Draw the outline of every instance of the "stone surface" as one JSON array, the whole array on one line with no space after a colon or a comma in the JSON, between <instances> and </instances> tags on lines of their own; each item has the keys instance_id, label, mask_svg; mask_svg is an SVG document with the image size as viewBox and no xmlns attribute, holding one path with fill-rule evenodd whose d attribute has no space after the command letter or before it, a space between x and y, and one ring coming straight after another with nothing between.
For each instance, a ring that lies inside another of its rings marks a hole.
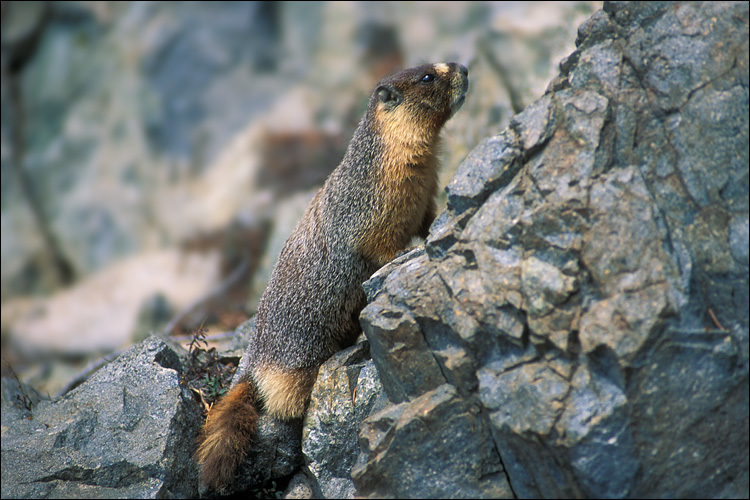
<instances>
[{"instance_id":1,"label":"stone surface","mask_svg":"<svg viewBox=\"0 0 750 500\"><path fill-rule=\"evenodd\" d=\"M510 120L509 129L480 143L467 157L448 186L448 209L437 218L424 252L414 251L378 272L365 286L370 302L360 317L386 392L396 405L368 418L361 432L361 454L352 477L364 496L428 496L609 497L746 497L748 493L748 131L748 5L744 3L651 3L609 2L578 29L577 50L566 58L544 97ZM444 450L455 436L489 445L458 469L443 461ZM507 487L483 488L488 470L507 480Z\"/></svg>"},{"instance_id":2,"label":"stone surface","mask_svg":"<svg viewBox=\"0 0 750 500\"><path fill-rule=\"evenodd\" d=\"M284 492L283 493L282 498L290 500L295 499L309 499L316 498L313 488L312 482L306 474L302 472L299 472L293 476Z\"/></svg>"},{"instance_id":3,"label":"stone surface","mask_svg":"<svg viewBox=\"0 0 750 500\"><path fill-rule=\"evenodd\" d=\"M559 58L572 49L577 24L596 8L596 1L547 5L500 3L371 5L353 2L297 3L284 4L247 2L207 5L157 1L152 3L80 2L10 4L4 11L2 37L3 65L17 67L24 121L17 118L6 72L2 76L2 227L0 289L4 296L52 290L38 229L9 166L17 149L25 151L22 161L52 231L78 276L88 275L121 257L178 244L188 238L225 227L270 178L282 182L287 191L308 187L289 182L302 177L318 183L337 164L376 81L394 68L450 58L471 65L473 95L446 135L444 184L472 145L508 123L512 115L509 94L516 94L523 105L533 101L543 90ZM13 136L22 122L20 148ZM500 69L514 67L510 81ZM330 149L315 138L337 142Z\"/></svg>"},{"instance_id":4,"label":"stone surface","mask_svg":"<svg viewBox=\"0 0 750 500\"><path fill-rule=\"evenodd\" d=\"M86 382L57 401L42 401L28 413L21 412L4 399L2 413L2 497L67 498L95 497L102 498L130 498L194 497L198 490L197 467L192 458L200 422L199 407L180 380L181 366L177 355L161 340L150 338L128 350L117 359L97 372Z\"/></svg>"},{"instance_id":5,"label":"stone surface","mask_svg":"<svg viewBox=\"0 0 750 500\"><path fill-rule=\"evenodd\" d=\"M389 497L402 498L512 498L512 492L492 442L483 438L485 430L477 405L468 406L452 385L444 384L407 403L391 406L367 419L360 434L360 445L364 452L351 473L360 494L377 498ZM373 460L365 460L364 457L377 457Z\"/></svg>"},{"instance_id":6,"label":"stone surface","mask_svg":"<svg viewBox=\"0 0 750 500\"><path fill-rule=\"evenodd\" d=\"M150 325L146 332L138 323L139 315L143 307L157 295L162 296L166 309L178 311L188 306L220 282L220 252L184 252L174 249L136 255L91 275L65 290L51 297L37 299L32 310L15 321L10 331L13 346L30 356L53 355L76 356L106 352L130 345L136 333L146 333L158 326L162 328L166 321ZM167 321L173 317L173 313L167 315Z\"/></svg>"},{"instance_id":7,"label":"stone surface","mask_svg":"<svg viewBox=\"0 0 750 500\"><path fill-rule=\"evenodd\" d=\"M336 354L322 366L311 396L311 402L305 419L302 437L302 447L307 471L322 498L354 498L358 495L349 473L358 455L358 431L364 419L379 408L390 403L382 397L382 387L369 353L369 343L365 341Z\"/></svg>"}]
</instances>

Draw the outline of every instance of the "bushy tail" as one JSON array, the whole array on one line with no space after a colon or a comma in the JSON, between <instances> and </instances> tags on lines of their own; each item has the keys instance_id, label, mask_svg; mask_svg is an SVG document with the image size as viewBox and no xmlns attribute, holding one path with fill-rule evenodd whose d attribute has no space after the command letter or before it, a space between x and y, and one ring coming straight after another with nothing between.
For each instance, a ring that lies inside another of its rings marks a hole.
<instances>
[{"instance_id":1,"label":"bushy tail","mask_svg":"<svg viewBox=\"0 0 750 500\"><path fill-rule=\"evenodd\" d=\"M196 460L202 465L201 479L206 486L215 490L222 490L230 484L251 443L258 421L258 413L256 409L257 393L254 384L249 381L243 381L234 386L230 391L213 406L209 413L199 439L200 444L196 453Z\"/></svg>"}]
</instances>

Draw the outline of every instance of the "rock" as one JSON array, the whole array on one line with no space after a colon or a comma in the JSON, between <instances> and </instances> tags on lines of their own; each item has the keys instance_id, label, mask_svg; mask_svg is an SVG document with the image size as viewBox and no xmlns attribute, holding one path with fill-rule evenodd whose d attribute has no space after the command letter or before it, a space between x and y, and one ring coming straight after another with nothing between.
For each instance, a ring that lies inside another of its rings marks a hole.
<instances>
[{"instance_id":1,"label":"rock","mask_svg":"<svg viewBox=\"0 0 750 500\"><path fill-rule=\"evenodd\" d=\"M145 340L152 332L161 331L166 324L174 317L175 313L170 303L162 293L157 292L153 295L145 299L138 312L132 337L135 342L139 342Z\"/></svg>"},{"instance_id":2,"label":"rock","mask_svg":"<svg viewBox=\"0 0 750 500\"><path fill-rule=\"evenodd\" d=\"M265 128L249 121L262 116L273 123L273 105L287 103L293 121L310 114L312 127L323 126L322 142L340 138L342 116L361 115L361 92L370 93L375 68L362 65L352 36L376 20L386 37L400 38L407 52L428 60L452 59L472 62L474 97L446 135L446 177L475 141L510 121L508 98L492 60L478 50L476 37L464 29L476 21L487 34L487 46L503 53L503 64L515 68L511 82L522 101L529 102L543 89L558 55L572 47L571 29L591 6L580 4L540 8L514 7L510 16L504 4L465 6L431 4L405 4L397 9L340 3L323 6L309 3L289 4L284 9L258 4L219 5L210 9L195 5L65 3L53 5L38 48L22 75L27 124L25 163L45 201L43 208L65 252L81 275L92 274L119 257L189 241L198 233L213 234L231 221L238 208L275 209L256 191L260 166L258 140ZM78 343L70 347L38 341L31 347L76 354L88 348L109 349L125 340L143 303L115 309L128 313L119 319L92 306L97 300L64 292L65 299L43 303L50 312L34 324L34 331L59 332L57 325L70 321L70 307L85 304L90 310L64 334ZM3 296L47 289L36 276L42 241L34 233L28 211L19 201L15 183L3 182ZM472 174L454 199L467 210L462 218L441 217L434 228L445 230L426 249L431 259L450 250L480 202L513 179L521 161L506 169L494 172L495 161L487 163L485 173L496 184L471 186ZM516 155L522 147L547 143L551 133L517 134L555 116L552 101L538 105L508 133L508 156ZM470 352L450 346L440 351L440 363L456 368L450 375L463 396L461 379L472 378ZM487 313L502 323L516 344L521 341L525 323L515 308L488 306ZM351 491L347 472L328 463L316 474L319 482L326 474L343 484L341 491ZM456 326L468 321L460 334L470 336L491 323L475 325L456 307ZM265 465L278 472L299 461L290 450L281 461ZM14 118L6 113L8 97L3 84L3 131L13 130ZM305 88L303 107L289 105L290 88ZM2 159L5 164L13 147L2 133ZM520 290L507 293L507 304L519 304ZM292 426L279 432L298 440L299 429ZM434 389L443 383L435 372L426 379ZM505 142L490 138L488 149L504 147ZM253 286L258 295L264 286L262 273ZM108 284L107 293L132 288ZM149 287L139 299L161 293ZM341 459L353 464L358 450ZM366 364L359 372L372 374L372 364ZM111 339L90 333L115 332ZM171 307L181 308L165 291ZM261 428L275 433L273 422ZM283 244L280 224L275 237ZM313 183L303 175L301 186ZM425 312L418 321L432 321ZM180 276L204 274L181 271ZM352 91L365 79L367 86ZM521 34L520 41L506 33ZM734 234L742 235L741 222Z\"/></svg>"},{"instance_id":3,"label":"rock","mask_svg":"<svg viewBox=\"0 0 750 500\"><path fill-rule=\"evenodd\" d=\"M580 27L576 51L564 60L546 95L509 120L482 90L493 86L477 82L475 106L486 108L473 131L505 121L510 128L483 141L460 167L448 190L448 209L436 219L425 247L404 254L376 274L365 286L370 302L361 317L373 360L368 362L361 345L335 356L321 373L306 423L262 421L259 446L251 450L236 491L269 478L295 474L301 495L487 497L748 497L748 206L748 8L746 3L610 3ZM148 339L57 402L40 401L30 412L3 404L2 496L194 496L199 493L192 453L200 424L196 405L181 385L176 355L156 339ZM113 31L162 50L147 68L148 83L165 98L176 81L162 67L189 52L195 36L221 42L237 32L231 18L219 16L231 29L220 35L187 32L158 5L129 7ZM102 92L93 92L75 107L89 113L65 121L78 142L62 147L53 138L62 125L52 120L32 142L30 164L44 178L46 163L97 164L94 160L127 150L123 163L140 165L145 153L90 129ZM90 214L80 229L97 241L90 249L101 264L106 248L128 249L136 244L117 237L140 223L126 195L112 211L99 211L90 198L50 205L71 221ZM171 154L183 154L186 141L159 128L202 113L192 102L151 117L151 133L140 136L131 116L153 108L142 102L112 120L114 130L167 144ZM244 80L226 62L226 44L208 45L189 57L203 79L211 68L225 69L239 88ZM45 81L31 60L27 75L58 104L76 87L77 73L58 72ZM110 64L126 69L117 96L141 88L128 55L91 62L96 71ZM53 50L75 55L57 17L43 42L39 56L49 61ZM69 12L63 19L96 34L99 18ZM480 60L484 65L507 45L495 35ZM256 13L273 27L257 37L275 40L274 10ZM45 177L45 191L57 192L69 173ZM327 23L351 14L344 4L325 11ZM153 40L131 36L145 18ZM251 67L270 72L269 61L248 56ZM229 87L211 84L209 101ZM248 142L238 141L233 158L240 158ZM110 213L134 217L111 225ZM328 45L344 38L324 31ZM305 480L297 472L305 450ZM451 155L463 151L448 139ZM357 450L353 439L361 421ZM326 60L309 58L316 67Z\"/></svg>"},{"instance_id":4,"label":"rock","mask_svg":"<svg viewBox=\"0 0 750 500\"><path fill-rule=\"evenodd\" d=\"M364 453L352 471L352 476L359 494L374 498L484 498L513 498L508 481L491 440L483 440L484 424L479 414L480 410L476 405L467 406L466 401L458 395L455 388L447 383L407 403L391 406L367 419L360 434L360 445ZM455 484L462 484L458 490Z\"/></svg>"},{"instance_id":5,"label":"rock","mask_svg":"<svg viewBox=\"0 0 750 500\"><path fill-rule=\"evenodd\" d=\"M22 412L23 416L27 418L31 414L30 410L42 400L47 400L50 398L39 393L36 389L28 384L21 382L16 378L3 377L1 380L1 398L3 406L3 411Z\"/></svg>"},{"instance_id":6,"label":"rock","mask_svg":"<svg viewBox=\"0 0 750 500\"><path fill-rule=\"evenodd\" d=\"M247 139L249 122L265 114L274 99L290 87L289 69L273 73L266 58L275 57L283 44L278 27L280 11L271 4L229 4L208 9L199 5L51 4L33 56L25 65L21 78L23 120L7 111L11 100L3 71L3 167L10 159L7 152L18 146L6 132L25 121L20 141L25 153L22 166L42 203L41 209L61 247L79 275L87 275L124 256L177 243L201 230L215 230L226 225L252 192L256 144ZM31 261L43 244L14 179L3 183L3 236L3 256L12 265L2 273L3 294L37 292L43 284L33 272L39 265ZM37 22L34 5L12 9L26 15L14 16L14 30L3 29L3 58L6 58L6 30L14 47ZM197 201L197 196L220 199L220 204ZM219 175L203 175L213 168ZM237 155L236 143L245 148ZM29 266L32 274L22 275Z\"/></svg>"},{"instance_id":7,"label":"rock","mask_svg":"<svg viewBox=\"0 0 750 500\"><path fill-rule=\"evenodd\" d=\"M316 498L313 488L312 482L306 474L302 472L299 472L293 476L283 493L282 498L290 500L295 499L311 499Z\"/></svg>"},{"instance_id":8,"label":"rock","mask_svg":"<svg viewBox=\"0 0 750 500\"><path fill-rule=\"evenodd\" d=\"M133 347L96 373L87 381L57 401L41 401L26 419L3 400L2 477L2 497L69 498L93 497L110 498L137 497L196 497L198 490L198 470L192 457L200 423L200 411L187 388L180 382L181 366L177 355L162 341L153 337Z\"/></svg>"},{"instance_id":9,"label":"rock","mask_svg":"<svg viewBox=\"0 0 750 500\"><path fill-rule=\"evenodd\" d=\"M384 390L395 404L366 419L360 435L361 454L352 476L361 496L521 497L748 497L748 228L748 4L609 2L579 29L576 52L566 58L544 97L511 120L509 130L483 141L465 160L448 186L448 208L435 222L424 251L413 251L378 272L365 286L370 301L360 317ZM466 443L473 443L474 455L461 452Z\"/></svg>"},{"instance_id":10,"label":"rock","mask_svg":"<svg viewBox=\"0 0 750 500\"><path fill-rule=\"evenodd\" d=\"M456 213L461 214L470 207L482 203L490 193L508 183L518 171L519 164L514 161L518 156L519 152L515 135L511 133L504 133L497 136L484 139L469 155L459 167L456 173L446 188L448 195L448 207Z\"/></svg>"},{"instance_id":11,"label":"rock","mask_svg":"<svg viewBox=\"0 0 750 500\"><path fill-rule=\"evenodd\" d=\"M459 7L447 4L395 4L390 7L362 4L275 3L183 4L129 4L25 2L6 6L3 19L3 61L19 72L23 94L23 166L40 201L42 212L77 276L86 276L122 257L167 246L225 227L246 202L260 195L259 184L298 188L320 181L338 162L375 82L393 67L451 58L472 65L472 95L446 135L444 184L472 144L509 123L508 88L476 40L481 37L502 56L516 93L527 103L542 92L560 56L572 49L576 26L594 7L594 2L560 3L539 8L531 4L477 4ZM3 199L0 286L3 296L55 291L42 272L50 259L14 176L9 176L1 185ZM10 112L14 103L4 75L2 91L2 159L4 168L14 159L14 135L21 120ZM300 152L280 150L263 158L269 124L271 135Z\"/></svg>"},{"instance_id":12,"label":"rock","mask_svg":"<svg viewBox=\"0 0 750 500\"><path fill-rule=\"evenodd\" d=\"M349 474L359 453L358 440L359 428L366 417L389 403L382 395L382 389L375 366L370 358L368 342L364 341L336 354L321 366L318 378L313 389L303 428L302 447L307 470L322 498L354 498L359 495Z\"/></svg>"}]
</instances>

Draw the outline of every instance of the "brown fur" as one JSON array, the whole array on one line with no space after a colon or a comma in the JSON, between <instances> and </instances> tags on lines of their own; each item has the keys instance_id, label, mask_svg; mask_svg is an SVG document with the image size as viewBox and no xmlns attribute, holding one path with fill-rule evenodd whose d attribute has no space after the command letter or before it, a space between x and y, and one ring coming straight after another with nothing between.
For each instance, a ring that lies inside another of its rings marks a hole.
<instances>
[{"instance_id":1,"label":"brown fur","mask_svg":"<svg viewBox=\"0 0 750 500\"><path fill-rule=\"evenodd\" d=\"M265 410L277 418L284 420L303 417L309 396L317 376L318 369L310 370L299 369L295 370L283 369L268 366L259 366L253 373L258 387L258 391L266 403Z\"/></svg>"},{"instance_id":2,"label":"brown fur","mask_svg":"<svg viewBox=\"0 0 750 500\"><path fill-rule=\"evenodd\" d=\"M202 466L202 480L209 488L220 489L231 482L237 467L242 461L251 443L259 415L255 409L257 394L252 384L248 382L240 382L212 407L199 438L200 444L195 457Z\"/></svg>"},{"instance_id":3,"label":"brown fur","mask_svg":"<svg viewBox=\"0 0 750 500\"><path fill-rule=\"evenodd\" d=\"M362 253L382 265L393 259L399 251L403 250L414 235L425 236L436 214L434 198L437 193L439 164L437 157L440 145L439 134L442 124L429 115L423 116L416 115L412 109L402 106L390 113L380 108L375 114L376 130L383 139L384 149L382 153L379 188L385 201L384 208L378 215L360 241L359 246ZM418 99L419 95L404 97Z\"/></svg>"}]
</instances>

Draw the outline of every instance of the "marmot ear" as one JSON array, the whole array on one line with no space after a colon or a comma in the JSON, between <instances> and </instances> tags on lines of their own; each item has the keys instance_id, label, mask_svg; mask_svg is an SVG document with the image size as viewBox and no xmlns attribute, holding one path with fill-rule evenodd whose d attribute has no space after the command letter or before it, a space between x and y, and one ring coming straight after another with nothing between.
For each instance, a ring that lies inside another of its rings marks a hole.
<instances>
[{"instance_id":1,"label":"marmot ear","mask_svg":"<svg viewBox=\"0 0 750 500\"><path fill-rule=\"evenodd\" d=\"M394 106L400 103L402 99L401 93L392 87L386 86L381 86L376 89L376 92L379 100L385 104L392 106Z\"/></svg>"}]
</instances>

